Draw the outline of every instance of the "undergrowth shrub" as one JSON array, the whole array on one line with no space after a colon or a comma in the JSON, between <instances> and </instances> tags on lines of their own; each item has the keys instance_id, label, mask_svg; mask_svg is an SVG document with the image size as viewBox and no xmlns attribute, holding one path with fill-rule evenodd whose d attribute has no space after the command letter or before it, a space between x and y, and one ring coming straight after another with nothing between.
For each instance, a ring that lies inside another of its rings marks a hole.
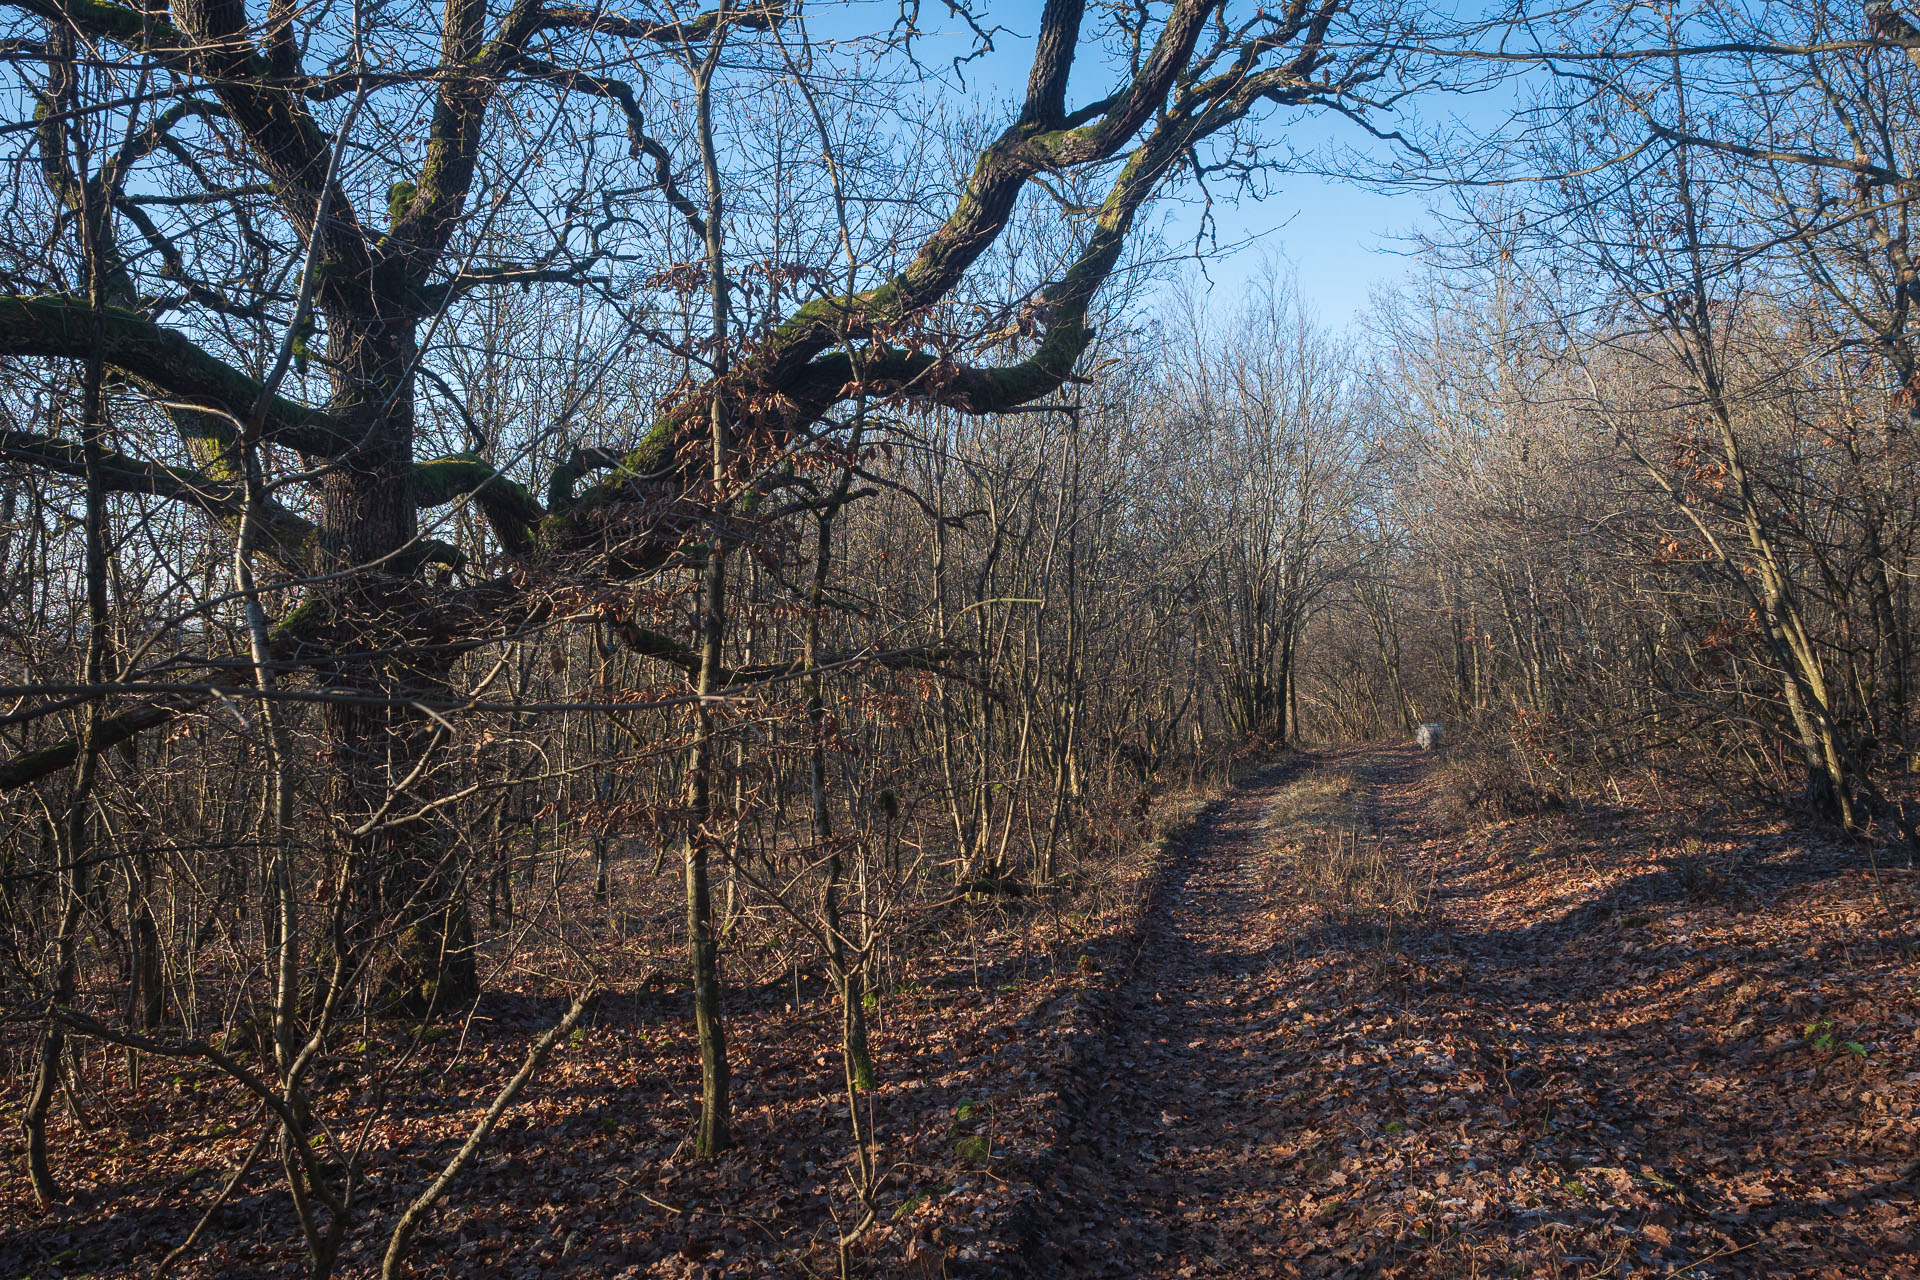
<instances>
[{"instance_id":1,"label":"undergrowth shrub","mask_svg":"<svg viewBox=\"0 0 1920 1280\"><path fill-rule=\"evenodd\" d=\"M1453 825L1534 817L1564 809L1567 800L1555 786L1540 782L1518 761L1511 749L1463 745L1433 769L1431 775L1431 802L1437 817Z\"/></svg>"}]
</instances>

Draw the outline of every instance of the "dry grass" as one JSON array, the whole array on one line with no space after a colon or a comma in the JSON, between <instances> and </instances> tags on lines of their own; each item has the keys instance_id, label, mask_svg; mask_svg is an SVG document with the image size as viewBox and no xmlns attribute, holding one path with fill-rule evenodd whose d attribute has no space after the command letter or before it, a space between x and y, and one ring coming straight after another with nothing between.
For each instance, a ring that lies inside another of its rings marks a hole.
<instances>
[{"instance_id":1,"label":"dry grass","mask_svg":"<svg viewBox=\"0 0 1920 1280\"><path fill-rule=\"evenodd\" d=\"M1350 772L1332 772L1300 779L1281 793L1262 871L1267 891L1292 893L1315 908L1326 922L1349 925L1388 925L1423 914L1426 895L1410 868L1394 855L1387 841L1378 834L1362 802L1363 790Z\"/></svg>"}]
</instances>

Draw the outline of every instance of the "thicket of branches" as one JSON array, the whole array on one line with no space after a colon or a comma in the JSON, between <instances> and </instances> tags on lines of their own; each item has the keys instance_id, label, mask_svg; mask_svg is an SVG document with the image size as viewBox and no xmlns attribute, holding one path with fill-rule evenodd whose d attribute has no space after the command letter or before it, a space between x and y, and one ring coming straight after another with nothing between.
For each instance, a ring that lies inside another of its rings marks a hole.
<instances>
[{"instance_id":1,"label":"thicket of branches","mask_svg":"<svg viewBox=\"0 0 1920 1280\"><path fill-rule=\"evenodd\" d=\"M1538 785L1566 792L1650 771L1730 798L1755 795L1903 844L1913 836L1898 784L1913 762L1915 471L1920 385L1914 378L1912 213L1918 32L1892 8L1789 4L1635 10L1596 26L1580 13L1524 30L1561 74L1530 101L1523 138L1469 177L1526 179L1461 200L1445 234L1429 242L1425 273L1382 311L1381 392L1404 411L1382 442L1386 501L1369 515L1381 570L1357 586L1317 647L1329 723L1343 733L1395 732L1418 717L1485 725Z\"/></svg>"}]
</instances>

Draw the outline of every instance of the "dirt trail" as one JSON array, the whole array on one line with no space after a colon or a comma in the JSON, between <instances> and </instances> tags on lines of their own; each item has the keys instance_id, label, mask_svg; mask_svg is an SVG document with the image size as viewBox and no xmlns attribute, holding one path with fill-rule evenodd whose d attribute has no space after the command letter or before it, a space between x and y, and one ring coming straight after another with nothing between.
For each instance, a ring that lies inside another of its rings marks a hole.
<instances>
[{"instance_id":1,"label":"dirt trail","mask_svg":"<svg viewBox=\"0 0 1920 1280\"><path fill-rule=\"evenodd\" d=\"M1848 856L1765 835L1733 860L1738 886L1714 878L1715 849L1695 839L1678 867L1642 814L1590 814L1470 834L1435 823L1423 781L1431 759L1410 748L1320 754L1242 788L1192 837L1174 865L1138 956L1078 1074L1067 1138L1022 1242L1024 1273L1039 1276L1914 1276L1915 966L1866 938L1872 906ZM1267 853L1302 770L1351 775L1356 813L1420 891L1424 906L1410 922L1331 912L1275 880ZM1866 1052L1824 1049L1799 1032L1811 1009ZM1804 923L1810 909L1832 915L1838 948Z\"/></svg>"}]
</instances>

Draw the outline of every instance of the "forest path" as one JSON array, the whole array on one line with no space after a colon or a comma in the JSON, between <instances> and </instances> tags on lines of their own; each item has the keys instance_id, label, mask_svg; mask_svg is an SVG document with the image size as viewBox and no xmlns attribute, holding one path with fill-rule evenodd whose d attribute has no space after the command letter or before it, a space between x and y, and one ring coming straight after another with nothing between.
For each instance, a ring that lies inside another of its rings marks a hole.
<instances>
[{"instance_id":1,"label":"forest path","mask_svg":"<svg viewBox=\"0 0 1920 1280\"><path fill-rule=\"evenodd\" d=\"M1915 1277L1913 1083L1898 1036L1914 966L1885 947L1862 950L1872 893L1843 853L1778 834L1716 837L1662 829L1642 811L1588 812L1466 830L1435 817L1428 772L1441 759L1409 747L1332 750L1299 757L1241 787L1195 830L1171 867L1132 971L1122 976L1069 1092L1069 1123L1021 1246L1024 1275L1058 1277L1883 1276ZM1375 869L1374 882L1346 895L1300 870L1329 851L1317 817L1328 800ZM1866 1058L1812 1045L1799 1024L1826 1015L1867 1042ZM1825 985L1803 978L1805 954L1823 956Z\"/></svg>"},{"instance_id":2,"label":"forest path","mask_svg":"<svg viewBox=\"0 0 1920 1280\"><path fill-rule=\"evenodd\" d=\"M1270 1157L1270 1139L1286 1125L1287 1076L1302 1065L1286 1007L1301 942L1293 914L1276 910L1267 860L1288 790L1304 776L1349 771L1363 786L1357 806L1359 822L1390 841L1407 823L1425 763L1414 748L1306 753L1240 787L1188 839L1142 944L1134 971L1115 997L1115 1024L1088 1055L1065 1158L1048 1187L1049 1216L1031 1236L1028 1264L1033 1275L1179 1277L1277 1274L1285 1243L1277 1229L1299 1203L1298 1168Z\"/></svg>"}]
</instances>

